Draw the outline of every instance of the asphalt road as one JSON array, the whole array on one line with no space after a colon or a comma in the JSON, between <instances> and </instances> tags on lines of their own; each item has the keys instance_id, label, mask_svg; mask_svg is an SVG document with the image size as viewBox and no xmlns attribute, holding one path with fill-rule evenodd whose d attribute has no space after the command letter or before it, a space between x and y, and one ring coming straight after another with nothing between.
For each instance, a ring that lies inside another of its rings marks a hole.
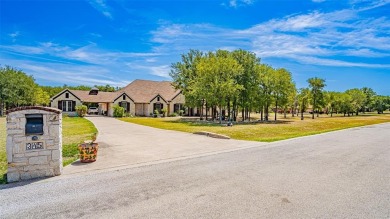
<instances>
[{"instance_id":1,"label":"asphalt road","mask_svg":"<svg viewBox=\"0 0 390 219\"><path fill-rule=\"evenodd\" d=\"M390 123L352 129L273 143L268 145L245 149L232 152L159 164L86 175L79 174L59 179L53 178L28 184L14 184L1 187L0 194L0 218L87 218L92 216L102 218L390 218Z\"/></svg>"}]
</instances>

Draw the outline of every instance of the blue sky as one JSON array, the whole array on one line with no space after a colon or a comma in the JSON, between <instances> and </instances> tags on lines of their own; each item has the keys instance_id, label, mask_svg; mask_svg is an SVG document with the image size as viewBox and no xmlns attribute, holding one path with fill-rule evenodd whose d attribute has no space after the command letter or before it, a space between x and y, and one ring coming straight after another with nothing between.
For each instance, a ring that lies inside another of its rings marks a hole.
<instances>
[{"instance_id":1,"label":"blue sky","mask_svg":"<svg viewBox=\"0 0 390 219\"><path fill-rule=\"evenodd\" d=\"M115 86L123 86L136 79L169 80L170 63L180 61L180 55L191 49L206 51L220 49L234 50L240 48L255 52L263 63L269 64L276 68L284 67L291 71L298 88L307 86L306 79L316 76L326 79L327 90L343 91L350 88L372 87L379 94L390 95L390 24L388 16L390 9L390 0L208 0L184 0L180 1L158 0L71 0L67 1L21 0L0 0L0 41L0 64L13 66L33 75L40 85L80 85L109 84Z\"/></svg>"}]
</instances>

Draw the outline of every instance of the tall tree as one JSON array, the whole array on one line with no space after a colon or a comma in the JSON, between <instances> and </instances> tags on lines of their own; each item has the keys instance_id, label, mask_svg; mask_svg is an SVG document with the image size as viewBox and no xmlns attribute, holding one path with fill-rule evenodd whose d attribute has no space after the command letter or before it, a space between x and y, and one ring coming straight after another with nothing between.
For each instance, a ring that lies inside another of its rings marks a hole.
<instances>
[{"instance_id":1,"label":"tall tree","mask_svg":"<svg viewBox=\"0 0 390 219\"><path fill-rule=\"evenodd\" d=\"M274 100L275 106L275 120L277 120L278 106L282 106L288 103L288 95L291 90L291 87L293 87L292 77L290 72L283 68L281 68L273 71L272 72L272 93L271 91Z\"/></svg>"},{"instance_id":2,"label":"tall tree","mask_svg":"<svg viewBox=\"0 0 390 219\"><path fill-rule=\"evenodd\" d=\"M196 65L197 69L198 77L193 84L194 90L197 90L199 94L202 90L206 100L213 103L217 103L219 110L219 120L222 124L222 109L226 106L227 100L233 98L231 97L237 96L239 92L244 87L241 85L236 83L237 76L243 73L243 69L239 63L230 55L224 56L218 54L210 53L205 57L201 58L198 64Z\"/></svg>"},{"instance_id":3,"label":"tall tree","mask_svg":"<svg viewBox=\"0 0 390 219\"><path fill-rule=\"evenodd\" d=\"M313 77L315 78L310 78L306 81L310 84L309 85L311 97L311 102L313 111L312 114L312 119L314 119L314 113L316 109L318 114L319 112L319 108L321 105L321 99L323 96L323 90L326 85L325 82L325 80L317 77Z\"/></svg>"},{"instance_id":4,"label":"tall tree","mask_svg":"<svg viewBox=\"0 0 390 219\"><path fill-rule=\"evenodd\" d=\"M198 80L197 64L204 55L202 51L196 50L191 50L186 54L182 54L180 62L173 63L171 66L171 70L170 75L172 78L172 83L175 88L181 90L186 97L186 105L193 107L200 106L200 99L204 99L206 97L201 97L202 92L193 90L193 84Z\"/></svg>"},{"instance_id":5,"label":"tall tree","mask_svg":"<svg viewBox=\"0 0 390 219\"><path fill-rule=\"evenodd\" d=\"M24 105L31 105L33 101L34 94L34 90L37 85L36 85L33 77L26 75L23 71L13 68L9 66L0 67L0 104L1 114L3 114L4 108L9 108Z\"/></svg>"},{"instance_id":6,"label":"tall tree","mask_svg":"<svg viewBox=\"0 0 390 219\"><path fill-rule=\"evenodd\" d=\"M41 105L46 106L48 105L50 101L50 97L48 93L43 90L42 88L37 85L34 90L34 95L32 101L32 105Z\"/></svg>"},{"instance_id":7,"label":"tall tree","mask_svg":"<svg viewBox=\"0 0 390 219\"><path fill-rule=\"evenodd\" d=\"M369 111L371 111L372 106L373 107L376 94L373 90L372 88L364 87L360 90L365 94L365 99L362 108L363 113L364 113L368 110Z\"/></svg>"},{"instance_id":8,"label":"tall tree","mask_svg":"<svg viewBox=\"0 0 390 219\"><path fill-rule=\"evenodd\" d=\"M274 70L271 66L264 64L262 64L258 66L257 70L259 77L258 93L259 92L258 98L258 102L262 105L260 106L261 110L262 115L264 110L265 117L265 121L268 121L269 117L269 109L272 102L272 93L274 84L273 82L272 75Z\"/></svg>"},{"instance_id":9,"label":"tall tree","mask_svg":"<svg viewBox=\"0 0 390 219\"><path fill-rule=\"evenodd\" d=\"M307 109L309 102L310 90L307 88L301 88L299 91L298 97L298 101L301 114L301 120L304 120L304 118L303 114Z\"/></svg>"},{"instance_id":10,"label":"tall tree","mask_svg":"<svg viewBox=\"0 0 390 219\"><path fill-rule=\"evenodd\" d=\"M356 115L358 115L359 111L364 105L365 99L366 101L366 96L364 92L362 90L355 88L356 89L351 89L346 91L346 93L350 95L351 97L352 102L351 102L353 110L355 111Z\"/></svg>"},{"instance_id":11,"label":"tall tree","mask_svg":"<svg viewBox=\"0 0 390 219\"><path fill-rule=\"evenodd\" d=\"M242 119L244 120L248 119L248 112L252 111L253 103L256 98L257 93L257 89L259 81L259 76L256 71L257 66L260 64L260 59L256 57L256 54L251 52L240 49L241 50L236 50L232 52L233 58L241 65L243 69L243 73L238 75L236 79L238 84L242 85L243 89L240 90L237 101L242 110ZM233 108L235 108L235 100L233 100Z\"/></svg>"}]
</instances>

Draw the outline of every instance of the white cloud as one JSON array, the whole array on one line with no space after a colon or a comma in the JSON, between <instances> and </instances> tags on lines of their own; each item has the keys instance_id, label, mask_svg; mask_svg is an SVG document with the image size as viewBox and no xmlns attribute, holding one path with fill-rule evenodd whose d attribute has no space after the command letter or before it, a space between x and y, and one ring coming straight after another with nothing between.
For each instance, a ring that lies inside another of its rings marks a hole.
<instances>
[{"instance_id":1,"label":"white cloud","mask_svg":"<svg viewBox=\"0 0 390 219\"><path fill-rule=\"evenodd\" d=\"M95 44L91 44L81 47L74 48L74 47L60 45L52 42L37 43L35 46L13 45L9 46L0 46L0 50L3 54L0 57L0 63L4 63L22 69L28 74L33 74L37 79L53 81L62 84L84 84L88 85L103 84L109 84L113 86L125 86L128 81L136 74L153 75L157 75L167 78L166 69L151 66L147 66L139 71L134 71L134 69L125 64L130 61L142 63L148 63L144 60L150 60L156 66L162 63L157 63L157 57L162 55L158 53L140 53L102 50ZM10 57L18 57L18 59L8 58ZM158 70L165 70L159 74Z\"/></svg>"},{"instance_id":2,"label":"white cloud","mask_svg":"<svg viewBox=\"0 0 390 219\"><path fill-rule=\"evenodd\" d=\"M256 1L254 0L230 0L227 2L225 2L220 5L227 7L236 8L242 6L246 6L251 5Z\"/></svg>"},{"instance_id":3,"label":"white cloud","mask_svg":"<svg viewBox=\"0 0 390 219\"><path fill-rule=\"evenodd\" d=\"M11 37L11 38L15 38L19 36L20 34L20 32L18 31L16 31L7 35Z\"/></svg>"},{"instance_id":4,"label":"white cloud","mask_svg":"<svg viewBox=\"0 0 390 219\"><path fill-rule=\"evenodd\" d=\"M348 66L361 67L384 68L389 66L374 62L376 58L390 57L390 39L387 34L390 30L389 20L385 17L363 17L358 9L345 9L326 13L317 11L274 19L258 24L246 29L230 29L217 27L209 24L165 24L153 32L152 41L160 44L153 51L175 54L186 53L190 49L198 49L204 51L222 48L234 49L241 48L256 52L262 58L284 58L302 63L331 66ZM384 4L383 1L377 1L375 5ZM371 58L369 62L362 57ZM353 61L342 61L346 58ZM360 2L361 8L365 5ZM373 3L366 3L367 6Z\"/></svg>"},{"instance_id":5,"label":"white cloud","mask_svg":"<svg viewBox=\"0 0 390 219\"><path fill-rule=\"evenodd\" d=\"M112 13L110 8L107 5L105 0L88 0L89 4L98 11L102 13L104 16L110 19L113 19Z\"/></svg>"}]
</instances>

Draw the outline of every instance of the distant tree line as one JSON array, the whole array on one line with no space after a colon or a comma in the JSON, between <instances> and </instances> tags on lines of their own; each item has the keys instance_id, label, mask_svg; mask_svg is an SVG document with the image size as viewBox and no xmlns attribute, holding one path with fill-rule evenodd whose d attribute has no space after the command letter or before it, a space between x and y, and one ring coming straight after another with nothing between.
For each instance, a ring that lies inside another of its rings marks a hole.
<instances>
[{"instance_id":1,"label":"distant tree line","mask_svg":"<svg viewBox=\"0 0 390 219\"><path fill-rule=\"evenodd\" d=\"M70 86L66 85L60 86L41 86L36 83L33 77L28 75L22 71L9 66L1 67L0 65L0 116L3 116L5 108L7 109L19 106L23 106L40 105L45 106L49 105L50 98L57 94L66 88L74 90L91 90L92 87L80 85L81 86ZM120 88L107 85L103 86L95 85L100 91L112 92L117 90Z\"/></svg>"},{"instance_id":2,"label":"distant tree line","mask_svg":"<svg viewBox=\"0 0 390 219\"><path fill-rule=\"evenodd\" d=\"M205 116L222 121L223 117L222 112L227 112L227 117L235 121L240 113L243 120L250 120L251 112L260 112L261 120L268 121L270 111L276 112L273 119L277 120L277 112L283 112L285 118L288 111L293 116L300 113L303 120L303 114L310 106L313 120L315 114L326 113L342 113L349 116L355 113L371 111L375 110L381 113L390 107L390 97L377 95L371 88L353 89L342 92L325 91L326 83L324 79L315 77L307 80L309 87L297 89L289 71L283 68L274 68L266 64L262 64L259 59L254 53L240 49L233 51L220 50L205 53L197 50L192 50L181 56L181 61L172 64L170 75L173 80L173 84L177 89L181 89L186 98L186 106L191 107L197 107L202 109L201 118ZM202 114L205 107L206 116ZM207 114L210 110L212 115Z\"/></svg>"}]
</instances>

